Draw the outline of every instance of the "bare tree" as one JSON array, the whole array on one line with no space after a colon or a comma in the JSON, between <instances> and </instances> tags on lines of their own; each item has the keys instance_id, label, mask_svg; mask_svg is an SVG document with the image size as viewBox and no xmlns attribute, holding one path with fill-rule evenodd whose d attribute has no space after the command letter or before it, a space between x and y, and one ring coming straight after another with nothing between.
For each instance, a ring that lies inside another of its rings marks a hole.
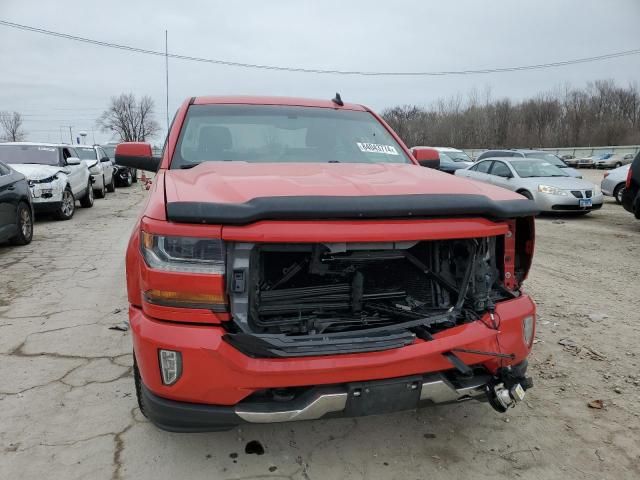
<instances>
[{"instance_id":1,"label":"bare tree","mask_svg":"<svg viewBox=\"0 0 640 480\"><path fill-rule=\"evenodd\" d=\"M160 126L154 118L154 111L155 107L154 102L150 96L142 96L139 101L136 98L132 93L127 94L122 94L117 97L112 97L108 109L104 111L97 121L97 125L105 132L114 132L119 136L121 141L127 142L132 141L144 141L156 135L160 131Z\"/></svg>"},{"instance_id":2,"label":"bare tree","mask_svg":"<svg viewBox=\"0 0 640 480\"><path fill-rule=\"evenodd\" d=\"M626 87L620 87L611 80L601 80L589 84L584 88L578 89L565 85L550 92L545 92L519 102L514 102L508 99L493 99L489 87L481 91L474 89L469 92L466 98L460 95L435 100L426 108L409 105L390 108L383 112L383 116L409 146L420 145L448 145L462 148L479 147L530 147L561 147L566 146L640 144L640 92L637 85L631 84Z\"/></svg>"},{"instance_id":3,"label":"bare tree","mask_svg":"<svg viewBox=\"0 0 640 480\"><path fill-rule=\"evenodd\" d=\"M22 124L23 121L20 113L13 111L15 112L0 112L0 127L3 133L2 137L4 141L16 142L24 140L26 134L23 129Z\"/></svg>"}]
</instances>

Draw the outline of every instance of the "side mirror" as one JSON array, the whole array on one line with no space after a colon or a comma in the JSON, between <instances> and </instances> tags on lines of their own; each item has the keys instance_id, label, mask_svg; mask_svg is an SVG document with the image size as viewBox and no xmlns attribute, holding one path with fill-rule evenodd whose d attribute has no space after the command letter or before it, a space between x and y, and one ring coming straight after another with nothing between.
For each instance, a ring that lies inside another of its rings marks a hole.
<instances>
[{"instance_id":1,"label":"side mirror","mask_svg":"<svg viewBox=\"0 0 640 480\"><path fill-rule=\"evenodd\" d=\"M421 147L412 149L412 152L415 159L421 166L429 168L438 169L440 168L440 158L439 153L436 149L430 148L424 148Z\"/></svg>"},{"instance_id":2,"label":"side mirror","mask_svg":"<svg viewBox=\"0 0 640 480\"><path fill-rule=\"evenodd\" d=\"M68 157L66 160L66 164L70 166L80 165L81 164L81 160L77 157Z\"/></svg>"},{"instance_id":3,"label":"side mirror","mask_svg":"<svg viewBox=\"0 0 640 480\"><path fill-rule=\"evenodd\" d=\"M145 142L127 142L116 145L115 154L115 163L122 166L153 172L157 172L159 168L161 159L152 155L152 149L150 144Z\"/></svg>"}]
</instances>

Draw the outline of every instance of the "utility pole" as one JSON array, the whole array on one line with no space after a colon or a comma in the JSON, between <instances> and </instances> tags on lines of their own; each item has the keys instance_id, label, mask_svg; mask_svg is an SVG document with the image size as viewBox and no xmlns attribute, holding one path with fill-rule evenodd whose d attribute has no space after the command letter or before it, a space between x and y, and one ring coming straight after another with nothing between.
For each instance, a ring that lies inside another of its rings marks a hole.
<instances>
[{"instance_id":1,"label":"utility pole","mask_svg":"<svg viewBox=\"0 0 640 480\"><path fill-rule=\"evenodd\" d=\"M168 110L169 106L169 80L168 57L168 32L169 31L165 30L165 60L166 82L166 115L167 133L167 137L169 132L169 114Z\"/></svg>"},{"instance_id":2,"label":"utility pole","mask_svg":"<svg viewBox=\"0 0 640 480\"><path fill-rule=\"evenodd\" d=\"M70 125L61 125L60 128L64 127L69 129L70 141L71 145L73 145L74 144L72 130L72 126ZM62 136L61 134L61 138L62 140Z\"/></svg>"}]
</instances>

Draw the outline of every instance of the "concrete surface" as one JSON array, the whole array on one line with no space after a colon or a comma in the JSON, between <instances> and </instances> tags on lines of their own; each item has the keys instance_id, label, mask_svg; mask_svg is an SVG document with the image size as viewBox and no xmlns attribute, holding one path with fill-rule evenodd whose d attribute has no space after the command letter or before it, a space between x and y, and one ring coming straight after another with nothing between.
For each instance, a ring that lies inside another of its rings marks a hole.
<instances>
[{"instance_id":1,"label":"concrete surface","mask_svg":"<svg viewBox=\"0 0 640 480\"><path fill-rule=\"evenodd\" d=\"M108 329L127 319L124 285L124 247L145 193L136 185L96 202L93 209L78 209L71 222L41 220L36 223L34 243L25 247L0 247L0 479L251 479L387 479L513 479L636 479L640 477L640 391L639 382L640 279L640 224L609 199L603 210L582 218L538 219L535 265L526 286L539 302L539 321L532 370L536 385L522 405L501 416L485 404L469 403L375 417L247 427L224 433L185 435L160 432L139 415L131 375L130 334ZM264 455L245 453L246 443L256 440L264 447ZM592 400L603 400L604 409L588 408ZM603 172L587 172L587 176L598 179Z\"/></svg>"}]
</instances>

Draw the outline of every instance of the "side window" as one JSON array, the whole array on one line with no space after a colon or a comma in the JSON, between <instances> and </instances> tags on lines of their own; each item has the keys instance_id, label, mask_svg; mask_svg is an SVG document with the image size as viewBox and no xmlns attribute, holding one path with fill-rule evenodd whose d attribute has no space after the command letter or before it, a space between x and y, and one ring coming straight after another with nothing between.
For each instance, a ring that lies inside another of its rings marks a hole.
<instances>
[{"instance_id":1,"label":"side window","mask_svg":"<svg viewBox=\"0 0 640 480\"><path fill-rule=\"evenodd\" d=\"M10 172L10 170L6 166L1 163L0 164L0 176L8 175Z\"/></svg>"},{"instance_id":2,"label":"side window","mask_svg":"<svg viewBox=\"0 0 640 480\"><path fill-rule=\"evenodd\" d=\"M495 161L491 170L491 174L497 176L506 178L512 176L510 170L504 162L496 161L496 163Z\"/></svg>"},{"instance_id":3,"label":"side window","mask_svg":"<svg viewBox=\"0 0 640 480\"><path fill-rule=\"evenodd\" d=\"M66 161L69 157L73 156L69 148L63 148L62 152L63 156L63 159Z\"/></svg>"},{"instance_id":4,"label":"side window","mask_svg":"<svg viewBox=\"0 0 640 480\"><path fill-rule=\"evenodd\" d=\"M492 156L497 157L512 157L516 155L512 152L507 152L503 151L501 152L497 152Z\"/></svg>"},{"instance_id":5,"label":"side window","mask_svg":"<svg viewBox=\"0 0 640 480\"><path fill-rule=\"evenodd\" d=\"M491 165L494 162L490 161L483 161L474 166L476 171L482 173L488 173Z\"/></svg>"}]
</instances>

